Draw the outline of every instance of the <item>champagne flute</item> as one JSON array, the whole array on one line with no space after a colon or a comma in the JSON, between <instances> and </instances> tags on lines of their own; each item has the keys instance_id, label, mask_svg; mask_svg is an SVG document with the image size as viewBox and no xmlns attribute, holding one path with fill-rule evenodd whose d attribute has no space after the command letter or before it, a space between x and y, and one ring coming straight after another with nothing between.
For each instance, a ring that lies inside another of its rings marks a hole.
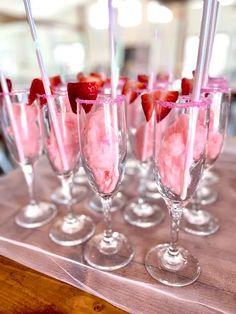
<instances>
[{"instance_id":1,"label":"champagne flute","mask_svg":"<svg viewBox=\"0 0 236 314\"><path fill-rule=\"evenodd\" d=\"M55 105L56 115L57 122L60 128L67 164L67 169L64 165L58 147L53 124L49 109L47 103L42 107L42 120L43 130L44 146L50 163L53 169L62 183L63 193L67 200L66 204L67 212L63 217L57 219L49 233L50 238L56 243L65 246L72 246L80 244L86 241L94 234L95 226L91 218L84 215L77 215L73 209L73 203L72 188L73 178L79 159L80 154L77 127L77 117L71 110L69 103L67 101L68 97L66 92L52 95L39 97L40 102L42 98L47 101L50 96Z\"/></svg>"},{"instance_id":2,"label":"champagne flute","mask_svg":"<svg viewBox=\"0 0 236 314\"><path fill-rule=\"evenodd\" d=\"M118 96L115 100L107 95L99 95L95 101L77 99L77 108L79 123L79 133L81 149L81 158L91 186L100 198L103 206L105 222L106 227L103 233L95 236L86 244L84 252L84 257L87 263L97 269L111 271L125 266L130 262L134 254L134 252L128 240L123 234L112 231L111 220L111 211L110 211L112 200L118 190L124 173L126 152L127 148L127 136L125 106L125 100L123 96Z\"/></svg>"},{"instance_id":3,"label":"champagne flute","mask_svg":"<svg viewBox=\"0 0 236 314\"><path fill-rule=\"evenodd\" d=\"M147 186L149 182L149 176L148 176L151 164L151 159L153 151L154 115L147 123L141 104L141 98L139 95L134 103L128 105L128 111L130 135L130 143L136 157L139 162L139 168L140 172L138 177L139 183L136 192L136 196L129 201L125 207L124 212L124 219L130 224L143 228L147 228L159 224L164 220L165 212L161 207L154 203L152 199L147 196Z\"/></svg>"},{"instance_id":4,"label":"champagne flute","mask_svg":"<svg viewBox=\"0 0 236 314\"><path fill-rule=\"evenodd\" d=\"M209 100L202 100L198 102L184 99L186 100L175 103L157 101L156 106L156 117L159 122L155 123L154 140L154 152L153 159L154 173L156 180L158 189L168 207L171 219L171 239L169 244L160 244L150 250L147 255L145 261L145 266L150 275L159 281L166 285L175 286L185 286L190 284L196 280L200 273L200 268L198 260L187 250L178 244L178 237L180 222L182 217L183 209L189 201L196 189L204 168L205 152L205 146L207 138L208 129L207 116ZM192 129L193 127L192 120L193 114L197 114L197 119L196 130ZM191 153L190 147L190 142L193 143L193 152ZM164 112L166 116L160 116ZM200 108L194 110L193 107Z\"/></svg>"},{"instance_id":5,"label":"champagne flute","mask_svg":"<svg viewBox=\"0 0 236 314\"><path fill-rule=\"evenodd\" d=\"M15 218L16 223L20 226L26 228L36 228L44 225L51 221L55 216L57 212L56 208L53 204L45 202L37 202L34 195L34 171L33 166L40 156L42 152L42 139L40 127L40 118L39 109L35 101L31 106L28 103L28 91L17 91L7 94L1 95L2 99L1 108L1 122L2 128L8 149L16 163L21 167L27 184L30 201L27 205L22 208ZM11 121L7 107L5 97L9 97L12 107L13 114L16 125L18 135L23 154L23 159L22 161L19 155Z\"/></svg>"},{"instance_id":6,"label":"champagne flute","mask_svg":"<svg viewBox=\"0 0 236 314\"><path fill-rule=\"evenodd\" d=\"M204 172L209 171L219 156L222 149L226 132L229 113L230 101L230 90L226 88L207 88L202 90L211 101L209 132L206 148L206 159ZM181 227L185 231L191 234L203 236L214 234L219 228L219 220L211 213L201 207L202 201L202 197L206 196L206 192L212 199L217 199L217 193L204 185L204 175L191 203L191 208L185 209Z\"/></svg>"}]
</instances>

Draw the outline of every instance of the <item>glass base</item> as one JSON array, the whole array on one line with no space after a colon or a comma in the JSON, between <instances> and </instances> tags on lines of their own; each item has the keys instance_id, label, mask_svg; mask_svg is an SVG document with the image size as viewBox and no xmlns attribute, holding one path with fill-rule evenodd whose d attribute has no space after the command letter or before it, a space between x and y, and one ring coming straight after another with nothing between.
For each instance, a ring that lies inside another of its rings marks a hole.
<instances>
[{"instance_id":1,"label":"glass base","mask_svg":"<svg viewBox=\"0 0 236 314\"><path fill-rule=\"evenodd\" d=\"M88 181L87 177L85 173L77 175L75 175L73 182L73 183L77 185L86 184L88 183Z\"/></svg>"},{"instance_id":2,"label":"glass base","mask_svg":"<svg viewBox=\"0 0 236 314\"><path fill-rule=\"evenodd\" d=\"M72 204L76 204L80 202L86 197L88 193L88 188L85 186L81 185L77 186L78 185L74 186L73 187L72 191L73 197ZM67 198L64 196L62 187L60 187L56 189L51 196L51 199L54 203L59 204L66 205L68 202Z\"/></svg>"},{"instance_id":3,"label":"glass base","mask_svg":"<svg viewBox=\"0 0 236 314\"><path fill-rule=\"evenodd\" d=\"M135 159L129 158L131 159L127 159L126 167L125 170L125 174L129 176L133 176L138 174L137 173L139 170L139 161Z\"/></svg>"},{"instance_id":4,"label":"glass base","mask_svg":"<svg viewBox=\"0 0 236 314\"><path fill-rule=\"evenodd\" d=\"M124 217L125 221L132 225L134 225L142 228L146 228L154 226L161 223L164 220L165 216L165 212L162 208L157 205L153 204L150 204L148 199L144 198L134 198L134 199L130 201L126 207L125 206Z\"/></svg>"},{"instance_id":5,"label":"glass base","mask_svg":"<svg viewBox=\"0 0 236 314\"><path fill-rule=\"evenodd\" d=\"M208 205L212 204L216 202L218 198L218 193L216 191L204 186L202 188L201 186L201 191L199 201L201 205Z\"/></svg>"},{"instance_id":6,"label":"glass base","mask_svg":"<svg viewBox=\"0 0 236 314\"><path fill-rule=\"evenodd\" d=\"M204 170L204 174L203 178L204 184L208 185L212 185L218 182L219 180L219 179L218 175L214 172L210 170L206 170L205 172Z\"/></svg>"},{"instance_id":7,"label":"glass base","mask_svg":"<svg viewBox=\"0 0 236 314\"><path fill-rule=\"evenodd\" d=\"M190 254L187 250L182 247L179 247L179 254L174 256L170 256L168 252L169 244L160 244L150 250L146 256L145 261L145 266L150 275L158 281L166 285L171 286L181 287L186 286L196 281L200 274L201 270L198 260Z\"/></svg>"},{"instance_id":8,"label":"glass base","mask_svg":"<svg viewBox=\"0 0 236 314\"><path fill-rule=\"evenodd\" d=\"M205 210L200 209L196 211L197 210L193 210L185 209L184 212L181 223L181 229L188 233L195 235L203 236L207 236L215 233L219 228L219 220L214 216L212 214Z\"/></svg>"},{"instance_id":9,"label":"glass base","mask_svg":"<svg viewBox=\"0 0 236 314\"><path fill-rule=\"evenodd\" d=\"M120 192L118 192L112 201L111 212L114 212L121 209L125 204L127 200L127 198ZM88 201L87 204L87 208L92 210L98 213L103 213L103 210L101 202L98 196L97 195L93 195Z\"/></svg>"},{"instance_id":10,"label":"glass base","mask_svg":"<svg viewBox=\"0 0 236 314\"><path fill-rule=\"evenodd\" d=\"M86 241L93 236L95 230L95 226L91 218L84 215L74 216L67 215L60 219L58 219L52 227L49 233L49 236L53 242L63 246L73 246L78 245Z\"/></svg>"},{"instance_id":11,"label":"glass base","mask_svg":"<svg viewBox=\"0 0 236 314\"><path fill-rule=\"evenodd\" d=\"M28 204L19 212L15 218L15 220L16 224L22 227L27 228L36 228L44 225L48 223L56 216L57 212L55 205L48 203L44 202L40 202L35 205Z\"/></svg>"},{"instance_id":12,"label":"glass base","mask_svg":"<svg viewBox=\"0 0 236 314\"><path fill-rule=\"evenodd\" d=\"M94 237L86 244L84 253L84 257L87 263L97 269L107 271L111 271L122 268L128 264L132 259L134 255L134 251L126 237L122 234L113 231L112 240L107 244L103 239L103 234L100 234Z\"/></svg>"},{"instance_id":13,"label":"glass base","mask_svg":"<svg viewBox=\"0 0 236 314\"><path fill-rule=\"evenodd\" d=\"M149 198L157 199L161 199L161 196L159 192L158 191L156 181L155 183L154 179L152 180L148 180L146 183L146 189L145 196Z\"/></svg>"}]
</instances>

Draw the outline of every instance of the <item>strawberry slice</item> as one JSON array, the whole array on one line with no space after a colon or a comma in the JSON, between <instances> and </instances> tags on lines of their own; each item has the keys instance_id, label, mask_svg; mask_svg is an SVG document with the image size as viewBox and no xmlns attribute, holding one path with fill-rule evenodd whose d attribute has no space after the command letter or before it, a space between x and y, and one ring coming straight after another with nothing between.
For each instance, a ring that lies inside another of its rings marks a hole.
<instances>
[{"instance_id":1,"label":"strawberry slice","mask_svg":"<svg viewBox=\"0 0 236 314\"><path fill-rule=\"evenodd\" d=\"M133 101L138 97L139 93L137 90L141 90L146 88L146 84L142 82L132 81L134 80L129 80L125 82L122 92L123 95L129 95L129 103L135 102Z\"/></svg>"},{"instance_id":2,"label":"strawberry slice","mask_svg":"<svg viewBox=\"0 0 236 314\"><path fill-rule=\"evenodd\" d=\"M182 95L188 95L192 93L193 85L193 79L191 79L183 78L181 82L181 85Z\"/></svg>"},{"instance_id":3,"label":"strawberry slice","mask_svg":"<svg viewBox=\"0 0 236 314\"><path fill-rule=\"evenodd\" d=\"M149 76L144 74L141 74L137 76L137 80L140 82L148 84Z\"/></svg>"},{"instance_id":4,"label":"strawberry slice","mask_svg":"<svg viewBox=\"0 0 236 314\"><path fill-rule=\"evenodd\" d=\"M37 78L34 78L32 82L30 87L30 91L28 97L28 102L30 106L37 98L37 95L44 95L45 93L45 92L42 80ZM46 99L40 98L40 105L43 106L47 101Z\"/></svg>"},{"instance_id":5,"label":"strawberry slice","mask_svg":"<svg viewBox=\"0 0 236 314\"><path fill-rule=\"evenodd\" d=\"M61 84L62 84L62 81L60 76L58 75L56 76L54 76L49 78L51 87L56 87Z\"/></svg>"},{"instance_id":6,"label":"strawberry slice","mask_svg":"<svg viewBox=\"0 0 236 314\"><path fill-rule=\"evenodd\" d=\"M10 79L6 78L6 80L9 93L10 92L12 91L12 83ZM0 93L3 93L2 87L0 82Z\"/></svg>"},{"instance_id":7,"label":"strawberry slice","mask_svg":"<svg viewBox=\"0 0 236 314\"><path fill-rule=\"evenodd\" d=\"M94 82L83 82L69 83L67 84L67 88L70 104L73 112L77 114L77 108L76 99L78 98L86 100L96 100L98 93L98 85L97 83L93 81ZM83 107L86 113L87 113L91 110L92 106L92 104L82 104Z\"/></svg>"},{"instance_id":8,"label":"strawberry slice","mask_svg":"<svg viewBox=\"0 0 236 314\"><path fill-rule=\"evenodd\" d=\"M34 78L36 79L33 79L30 88L30 90L28 98L29 105L30 105L34 102L37 97L37 95L44 95L45 93L44 86L42 80L38 78ZM54 76L49 78L50 83L51 91L53 91L53 88L57 87L58 85L62 83L61 78L60 76ZM42 107L47 101L46 99L40 98L40 103Z\"/></svg>"},{"instance_id":9,"label":"strawberry slice","mask_svg":"<svg viewBox=\"0 0 236 314\"><path fill-rule=\"evenodd\" d=\"M90 75L90 77L95 77L100 79L103 80L103 78L102 74L101 74L97 72L91 72Z\"/></svg>"},{"instance_id":10,"label":"strawberry slice","mask_svg":"<svg viewBox=\"0 0 236 314\"><path fill-rule=\"evenodd\" d=\"M178 98L179 93L176 91L169 91L157 90L150 93L143 94L141 97L142 106L145 116L147 122L151 119L156 101L159 100L171 102L175 102ZM159 122L167 116L171 109L172 108L164 107L160 105L158 107L156 119L158 123Z\"/></svg>"},{"instance_id":11,"label":"strawberry slice","mask_svg":"<svg viewBox=\"0 0 236 314\"><path fill-rule=\"evenodd\" d=\"M98 74L94 72L93 71L92 75L90 74L89 76L85 76L83 73L79 73L77 76L77 80L80 82L96 82L99 88L103 86L104 84L104 82L101 77L100 74Z\"/></svg>"}]
</instances>

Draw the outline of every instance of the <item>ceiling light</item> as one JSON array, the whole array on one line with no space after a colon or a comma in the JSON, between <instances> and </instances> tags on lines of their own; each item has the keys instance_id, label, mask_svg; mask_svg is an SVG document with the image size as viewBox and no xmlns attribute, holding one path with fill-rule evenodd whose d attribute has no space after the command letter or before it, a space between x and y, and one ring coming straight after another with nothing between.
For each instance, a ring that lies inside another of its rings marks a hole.
<instances>
[{"instance_id":1,"label":"ceiling light","mask_svg":"<svg viewBox=\"0 0 236 314\"><path fill-rule=\"evenodd\" d=\"M170 23L173 19L173 14L171 10L165 6L161 5L158 3L154 1L150 1L147 6L147 18L150 23L156 24L161 23L161 24Z\"/></svg>"}]
</instances>

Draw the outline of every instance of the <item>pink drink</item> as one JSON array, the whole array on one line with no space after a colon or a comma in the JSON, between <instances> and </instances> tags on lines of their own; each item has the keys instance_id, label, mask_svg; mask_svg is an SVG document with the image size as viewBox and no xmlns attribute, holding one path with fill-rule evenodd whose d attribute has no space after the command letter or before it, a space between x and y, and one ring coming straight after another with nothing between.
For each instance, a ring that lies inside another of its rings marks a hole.
<instances>
[{"instance_id":1,"label":"pink drink","mask_svg":"<svg viewBox=\"0 0 236 314\"><path fill-rule=\"evenodd\" d=\"M95 178L95 183L99 186L99 190L103 193L112 193L115 189L117 185L119 178L118 163L119 165L119 157L116 148L118 144L118 139L111 124L111 121L105 121L105 116L104 112L105 108L98 107L98 110L89 113L89 116L86 121L86 124L83 135L84 137L83 141L84 149L84 157L89 168L92 174ZM111 126L109 133L108 126L109 122Z\"/></svg>"},{"instance_id":2,"label":"pink drink","mask_svg":"<svg viewBox=\"0 0 236 314\"><path fill-rule=\"evenodd\" d=\"M59 126L61 130L65 153L69 167L69 169L64 169L59 152L54 130L51 130L50 134L48 138L46 138L46 146L49 159L53 167L57 173L61 174L72 171L75 167L78 160L79 150L79 145L77 125L77 115L70 111L66 111L63 113L57 113L57 117Z\"/></svg>"},{"instance_id":3,"label":"pink drink","mask_svg":"<svg viewBox=\"0 0 236 314\"><path fill-rule=\"evenodd\" d=\"M151 157L153 153L153 145L154 127L152 119L148 122L144 122L138 129L135 135L134 142L134 148L135 154L137 159L143 162L148 161Z\"/></svg>"},{"instance_id":4,"label":"pink drink","mask_svg":"<svg viewBox=\"0 0 236 314\"><path fill-rule=\"evenodd\" d=\"M38 109L33 106L29 106L24 103L13 103L13 110L21 143L25 160L25 163L32 163L38 158L41 153L42 149L41 140L41 135L39 126L39 122ZM11 127L9 125L7 132L10 137L13 137L13 132ZM11 147L9 147L13 154L17 162L19 162L18 158L13 151Z\"/></svg>"},{"instance_id":5,"label":"pink drink","mask_svg":"<svg viewBox=\"0 0 236 314\"><path fill-rule=\"evenodd\" d=\"M230 92L228 88L219 87L217 88L209 88L202 90L212 101L210 112L209 131L206 149L206 164L209 165L213 164L218 157L222 149L227 123L228 115L228 110L230 102L229 98Z\"/></svg>"},{"instance_id":6,"label":"pink drink","mask_svg":"<svg viewBox=\"0 0 236 314\"><path fill-rule=\"evenodd\" d=\"M159 146L159 150L157 147L156 152L159 156L157 160L159 160L159 169L161 177L162 184L166 187L170 189L174 194L180 195L182 189L183 175L185 168L186 147L187 143L189 116L183 113L182 113L175 122L170 125L165 131L162 138L162 143L157 143ZM199 159L201 155L204 151L206 136L206 129L203 125L200 116L197 123L197 127L195 140L193 156L194 160L191 162L193 163ZM161 123L165 123L164 119ZM190 181L190 173L189 175L189 183Z\"/></svg>"}]
</instances>

